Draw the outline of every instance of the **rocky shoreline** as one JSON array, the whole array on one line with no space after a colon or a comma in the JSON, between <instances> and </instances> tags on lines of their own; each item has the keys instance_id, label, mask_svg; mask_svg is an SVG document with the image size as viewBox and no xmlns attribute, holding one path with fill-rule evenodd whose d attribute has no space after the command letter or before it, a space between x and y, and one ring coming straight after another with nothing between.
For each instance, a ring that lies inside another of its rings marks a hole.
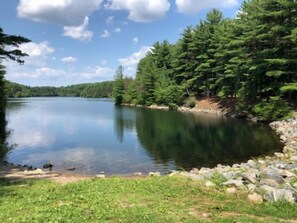
<instances>
[{"instance_id":1,"label":"rocky shoreline","mask_svg":"<svg viewBox=\"0 0 297 223\"><path fill-rule=\"evenodd\" d=\"M282 142L285 144L282 153L275 153L274 156L267 156L263 158L252 159L245 163L237 164L230 166L218 165L214 168L201 168L200 170L195 168L188 172L185 171L181 172L173 171L170 176L178 175L190 178L204 182L206 187L219 186L226 187L226 191L229 193L235 193L238 191L244 190L248 192L248 201L255 203L261 203L264 201L274 202L282 200L293 203L297 202L297 113L296 115L288 120L274 122L269 125L277 132Z\"/></svg>"}]
</instances>

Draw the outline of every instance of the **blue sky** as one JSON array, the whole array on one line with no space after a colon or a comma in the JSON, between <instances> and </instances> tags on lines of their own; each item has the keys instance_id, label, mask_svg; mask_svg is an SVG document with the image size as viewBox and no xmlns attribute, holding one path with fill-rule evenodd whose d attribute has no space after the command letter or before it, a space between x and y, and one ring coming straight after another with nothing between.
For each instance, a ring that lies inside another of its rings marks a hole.
<instances>
[{"instance_id":1,"label":"blue sky","mask_svg":"<svg viewBox=\"0 0 297 223\"><path fill-rule=\"evenodd\" d=\"M2 0L0 4L0 25L5 33L19 35L29 38L33 42L21 45L20 49L30 55L25 60L25 64L20 66L13 62L5 61L6 71L6 79L19 83L34 86L63 86L80 83L98 82L112 79L116 69L120 64L125 67L124 74L128 76L135 76L136 67L138 62L156 41L162 41L166 39L172 43L177 41L183 29L190 25L195 26L200 20L205 18L206 13L213 8L217 8L223 12L225 17L235 17L243 0L116 0Z\"/></svg>"}]
</instances>

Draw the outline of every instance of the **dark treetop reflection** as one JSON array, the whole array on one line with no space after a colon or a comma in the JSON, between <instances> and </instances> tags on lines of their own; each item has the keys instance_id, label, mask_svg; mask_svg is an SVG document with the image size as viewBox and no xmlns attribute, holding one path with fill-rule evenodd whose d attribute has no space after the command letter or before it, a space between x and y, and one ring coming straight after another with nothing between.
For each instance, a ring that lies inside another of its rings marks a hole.
<instances>
[{"instance_id":1,"label":"dark treetop reflection","mask_svg":"<svg viewBox=\"0 0 297 223\"><path fill-rule=\"evenodd\" d=\"M8 161L20 164L26 164L38 167L49 161L54 163L54 170L65 171L68 166L75 166L77 173L94 174L104 170L107 174L129 174L140 171L145 173L149 171L160 171L164 173L171 169L189 169L194 167L213 166L219 164L230 164L246 160L251 157L274 152L280 150L282 146L273 132L267 126L254 124L241 120L210 116L205 116L168 111L151 110L128 107L116 107L111 100L72 98L29 98L27 99L17 99L9 101L7 110L8 130L13 130L8 138L9 143L18 145L15 149L9 152L5 157Z\"/></svg>"}]
</instances>

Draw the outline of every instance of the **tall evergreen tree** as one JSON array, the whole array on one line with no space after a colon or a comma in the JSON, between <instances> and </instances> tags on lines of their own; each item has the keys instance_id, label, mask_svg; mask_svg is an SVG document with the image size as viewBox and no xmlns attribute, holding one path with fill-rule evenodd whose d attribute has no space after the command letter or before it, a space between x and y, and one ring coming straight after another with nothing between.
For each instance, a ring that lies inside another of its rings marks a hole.
<instances>
[{"instance_id":1,"label":"tall evergreen tree","mask_svg":"<svg viewBox=\"0 0 297 223\"><path fill-rule=\"evenodd\" d=\"M124 85L123 66L119 66L116 72L114 77L113 92L113 96L115 100L115 104L118 105L122 104L123 103L124 89Z\"/></svg>"}]
</instances>

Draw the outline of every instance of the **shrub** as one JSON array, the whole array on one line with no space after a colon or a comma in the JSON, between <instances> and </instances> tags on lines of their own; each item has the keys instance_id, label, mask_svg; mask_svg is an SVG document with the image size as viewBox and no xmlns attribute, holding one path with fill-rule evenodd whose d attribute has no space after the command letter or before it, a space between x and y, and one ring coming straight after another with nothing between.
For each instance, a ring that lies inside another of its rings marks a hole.
<instances>
[{"instance_id":1,"label":"shrub","mask_svg":"<svg viewBox=\"0 0 297 223\"><path fill-rule=\"evenodd\" d=\"M196 105L196 98L192 96L193 97L189 97L185 102L185 106L189 108L194 108Z\"/></svg>"},{"instance_id":2,"label":"shrub","mask_svg":"<svg viewBox=\"0 0 297 223\"><path fill-rule=\"evenodd\" d=\"M292 114L292 110L290 106L289 106L287 102L278 97L271 97L269 101L267 102L261 102L253 106L253 111L258 117L261 121L265 121L265 122L283 119L290 117Z\"/></svg>"}]
</instances>

